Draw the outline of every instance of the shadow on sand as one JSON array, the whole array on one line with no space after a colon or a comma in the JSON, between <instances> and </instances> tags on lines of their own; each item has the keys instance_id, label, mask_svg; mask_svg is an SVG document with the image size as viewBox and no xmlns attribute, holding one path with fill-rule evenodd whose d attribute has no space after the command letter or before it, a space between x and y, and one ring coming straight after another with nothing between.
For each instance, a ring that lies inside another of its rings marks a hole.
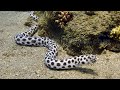
<instances>
[{"instance_id":1,"label":"shadow on sand","mask_svg":"<svg viewBox=\"0 0 120 90\"><path fill-rule=\"evenodd\" d=\"M66 71L75 70L85 74L89 74L93 75L98 76L98 75L94 70L86 68L78 67L79 68L67 69L62 69L58 70L54 69L50 69L50 70L61 71Z\"/></svg>"}]
</instances>

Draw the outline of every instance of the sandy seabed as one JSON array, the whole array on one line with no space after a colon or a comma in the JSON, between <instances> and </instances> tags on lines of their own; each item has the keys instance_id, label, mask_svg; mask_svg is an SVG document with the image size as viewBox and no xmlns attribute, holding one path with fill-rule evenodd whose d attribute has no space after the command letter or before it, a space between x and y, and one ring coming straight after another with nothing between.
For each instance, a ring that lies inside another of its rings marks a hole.
<instances>
[{"instance_id":1,"label":"sandy seabed","mask_svg":"<svg viewBox=\"0 0 120 90\"><path fill-rule=\"evenodd\" d=\"M65 70L59 71L55 70L51 70L44 65L44 58L46 50L46 48L42 47L31 47L21 46L17 45L14 41L14 36L17 34L21 32L23 32L28 28L24 26L24 24L27 20L27 18L29 15L29 13L27 12L8 11L0 11L0 78L3 79L111 79L120 78L120 53L111 52L106 50L100 55L97 55L98 59L96 63L92 65L89 65L81 66L81 68L74 70ZM60 46L58 53L59 51L59 58L65 57L69 57L68 56L65 51L64 52Z\"/></svg>"}]
</instances>

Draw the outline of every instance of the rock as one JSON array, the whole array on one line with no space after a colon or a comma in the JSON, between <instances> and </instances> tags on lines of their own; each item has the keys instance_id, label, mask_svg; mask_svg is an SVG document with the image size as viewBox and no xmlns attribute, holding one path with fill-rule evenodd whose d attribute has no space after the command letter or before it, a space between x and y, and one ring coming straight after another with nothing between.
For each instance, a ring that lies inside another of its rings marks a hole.
<instances>
[{"instance_id":1,"label":"rock","mask_svg":"<svg viewBox=\"0 0 120 90\"><path fill-rule=\"evenodd\" d=\"M110 36L109 36L112 29L118 25L119 25L120 17L120 12L118 11L110 11L112 12L104 11L96 11L89 13L91 12L78 11L68 11L73 15L73 19L67 23L67 25L62 28L58 27L54 22L53 18L55 11L47 12L47 10L44 14L44 12L37 12L38 16L40 16L39 22L41 26L42 24L42 30L43 30L48 34L44 34L44 36L48 35L47 36L53 39L63 47L63 49L67 51L67 53L74 56L74 55L87 54L101 54L101 53L104 49L114 51L120 51L119 44L120 43L110 38ZM41 36L43 36L43 33L39 32L38 34ZM46 17L48 18L43 17L44 15L45 17L46 13L48 13ZM86 13L88 13L91 15L86 15ZM114 43L114 44L112 43L113 41ZM42 23L43 21L43 25Z\"/></svg>"}]
</instances>

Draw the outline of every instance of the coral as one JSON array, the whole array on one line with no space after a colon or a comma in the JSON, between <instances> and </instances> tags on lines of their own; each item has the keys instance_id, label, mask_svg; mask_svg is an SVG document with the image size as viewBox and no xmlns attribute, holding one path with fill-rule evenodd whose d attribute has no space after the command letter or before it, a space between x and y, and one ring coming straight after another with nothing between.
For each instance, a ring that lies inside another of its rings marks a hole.
<instances>
[{"instance_id":1,"label":"coral","mask_svg":"<svg viewBox=\"0 0 120 90\"><path fill-rule=\"evenodd\" d=\"M110 33L110 38L116 39L116 40L120 41L120 26L113 28Z\"/></svg>"},{"instance_id":2,"label":"coral","mask_svg":"<svg viewBox=\"0 0 120 90\"><path fill-rule=\"evenodd\" d=\"M64 50L66 50L69 55L73 55L88 54L93 53L91 54L96 54L100 53L105 49L117 52L120 51L120 45L118 40L113 40L118 38L119 35L117 31L117 33L116 38L112 38L114 35L110 37L110 31L112 34L112 28L113 28L120 25L120 11L91 11L69 11L36 11L36 15L40 16L38 21L39 25L41 25L42 28L38 31L38 35L46 37L45 36L49 37L53 39L62 46ZM71 14L71 19L69 18L67 22L62 24L62 25L59 23L62 22L63 22L67 16L67 15ZM65 28L61 28L61 26L65 26L63 27ZM60 20L62 18L61 22ZM54 20L59 20L57 21ZM64 14L62 13L64 12ZM74 19L73 17L74 15Z\"/></svg>"},{"instance_id":3,"label":"coral","mask_svg":"<svg viewBox=\"0 0 120 90\"><path fill-rule=\"evenodd\" d=\"M70 21L73 19L73 14L67 11L58 11L56 12L54 18L55 16L54 21L61 27L65 25Z\"/></svg>"}]
</instances>

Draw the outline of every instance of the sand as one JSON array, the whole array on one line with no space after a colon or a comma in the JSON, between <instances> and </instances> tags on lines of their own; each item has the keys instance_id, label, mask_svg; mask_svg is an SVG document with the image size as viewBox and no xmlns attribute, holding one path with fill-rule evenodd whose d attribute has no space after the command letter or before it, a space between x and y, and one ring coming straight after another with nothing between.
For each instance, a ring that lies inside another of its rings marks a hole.
<instances>
[{"instance_id":1,"label":"sand","mask_svg":"<svg viewBox=\"0 0 120 90\"><path fill-rule=\"evenodd\" d=\"M61 70L59 71L55 70L51 70L44 65L44 58L46 50L46 48L42 47L33 47L21 46L17 45L14 41L14 36L18 33L23 32L28 28L24 26L24 24L27 20L27 18L29 14L28 12L8 11L0 11L0 79L111 79L120 78L120 53L111 52L106 50L100 55L97 55L98 59L96 63L92 65L84 65L79 68L80 69L72 70ZM69 57L61 47L59 49L59 58L65 57Z\"/></svg>"}]
</instances>

